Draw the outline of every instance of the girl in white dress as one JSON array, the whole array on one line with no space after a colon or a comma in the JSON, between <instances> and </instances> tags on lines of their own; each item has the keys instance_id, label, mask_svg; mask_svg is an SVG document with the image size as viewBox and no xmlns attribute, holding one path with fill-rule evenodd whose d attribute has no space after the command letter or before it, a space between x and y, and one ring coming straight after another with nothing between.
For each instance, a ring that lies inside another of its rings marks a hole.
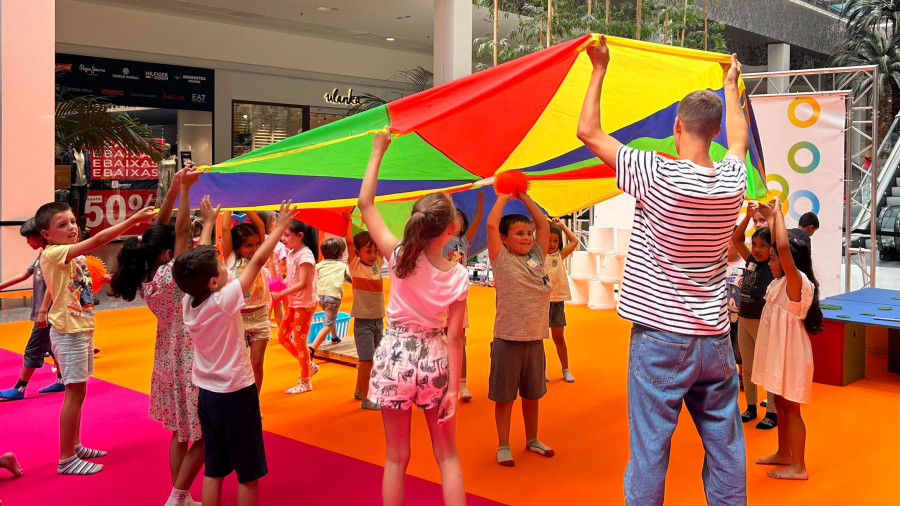
<instances>
[{"instance_id":1,"label":"girl in white dress","mask_svg":"<svg viewBox=\"0 0 900 506\"><path fill-rule=\"evenodd\" d=\"M766 295L766 304L761 316L753 367L752 381L773 393L778 417L778 447L774 454L756 460L757 464L788 466L768 473L773 478L806 480L808 476L805 461L806 428L800 412L800 404L810 402L813 371L813 358L809 335L822 331L822 313L819 306L817 282L813 274L810 249L807 244L788 235L779 200L775 199L770 204L759 206L759 210L769 223L774 243L769 264L775 279L769 286Z\"/></svg>"}]
</instances>

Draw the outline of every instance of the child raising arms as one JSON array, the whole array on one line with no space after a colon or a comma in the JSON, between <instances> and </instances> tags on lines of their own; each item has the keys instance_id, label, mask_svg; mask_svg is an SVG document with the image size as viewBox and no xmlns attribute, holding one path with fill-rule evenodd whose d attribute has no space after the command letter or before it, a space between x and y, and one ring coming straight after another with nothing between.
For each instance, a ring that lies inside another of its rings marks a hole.
<instances>
[{"instance_id":1,"label":"child raising arms","mask_svg":"<svg viewBox=\"0 0 900 506\"><path fill-rule=\"evenodd\" d=\"M757 386L751 382L755 350L757 345L760 321L768 286L774 279L770 264L771 236L769 227L757 228L751 238L751 245L749 249L744 242L746 228L753 216L760 216L757 203L750 202L744 217L732 235L731 245L746 262L741 283L740 304L738 310L738 321L737 338L741 358L747 357L746 366L742 368L743 381L747 409L741 416L743 424L757 418ZM767 430L777 426L777 415L774 404L774 397L767 392L766 415L755 427L759 429Z\"/></svg>"},{"instance_id":2,"label":"child raising arms","mask_svg":"<svg viewBox=\"0 0 900 506\"><path fill-rule=\"evenodd\" d=\"M245 330L244 335L250 350L250 356L258 392L261 392L265 354L271 335L271 323L269 317L272 300L268 285L269 272L264 266L255 277L249 289L244 294L246 307L240 311ZM233 227L229 233L222 233L223 247L222 252L232 278L238 278L249 263L255 253L266 237L266 226L255 212L248 210L247 215L252 223L242 223Z\"/></svg>"},{"instance_id":3,"label":"child raising arms","mask_svg":"<svg viewBox=\"0 0 900 506\"><path fill-rule=\"evenodd\" d=\"M379 251L390 252L389 260L391 291L387 311L388 327L375 355L369 395L371 401L381 406L386 438L386 458L382 493L385 506L403 504L404 478L410 455L410 426L412 405L423 409L431 436L434 455L441 472L444 503L448 505L465 504L465 495L460 464L455 442L455 416L459 387L462 346L461 334L469 283L466 268L443 257L442 248L456 230L454 206L449 196L443 193L432 193L416 201L400 242L389 230L375 206L374 199L380 165L391 139L386 131L374 135L372 153L361 188L358 203L365 223Z\"/></svg>"},{"instance_id":4,"label":"child raising arms","mask_svg":"<svg viewBox=\"0 0 900 506\"><path fill-rule=\"evenodd\" d=\"M201 172L185 169L175 174L166 199L155 221L164 224L151 226L140 236L128 238L117 256L117 267L110 282L110 295L130 301L139 293L158 320L150 396L150 417L162 423L165 430L172 431L169 449L169 462L174 487L165 506L187 506L195 504L190 496L190 487L203 464L203 444L197 408L198 390L192 383L193 345L182 318L181 302L184 295L178 288L172 276L173 260L191 247L190 213L188 188L196 181ZM171 211L170 203L181 192L180 210L174 227L168 224ZM215 211L204 213L204 224L210 229L215 221Z\"/></svg>"},{"instance_id":5,"label":"child raising arms","mask_svg":"<svg viewBox=\"0 0 900 506\"><path fill-rule=\"evenodd\" d=\"M774 394L774 400L779 419L777 451L772 455L758 459L756 464L789 466L767 473L772 478L803 480L808 479L805 458L806 427L800 413L800 405L811 401L813 369L813 357L809 335L821 332L823 315L819 306L818 285L813 273L809 245L797 238L789 238L782 214L780 202L776 198L771 204L759 206L759 210L771 227L775 244L771 252L770 266L775 279L769 286L765 297L766 303L761 317L753 368L752 380Z\"/></svg>"},{"instance_id":6,"label":"child raising arms","mask_svg":"<svg viewBox=\"0 0 900 506\"><path fill-rule=\"evenodd\" d=\"M285 289L272 296L276 300L287 297L286 312L279 331L278 341L298 360L300 367L300 377L297 385L287 390L286 394L297 394L312 391L311 375L317 372L318 368L311 360L307 346L307 336L312 318L318 302L317 295L317 273L315 267L318 254L316 236L314 229L301 221L294 219L283 233L281 241L292 252L288 255L286 268L287 276Z\"/></svg>"},{"instance_id":7,"label":"child raising arms","mask_svg":"<svg viewBox=\"0 0 900 506\"><path fill-rule=\"evenodd\" d=\"M483 189L478 188L476 192L476 207L471 227L466 213L456 208L456 216L458 229L456 234L443 246L443 256L449 260L458 262L465 267L469 257L468 252L469 246L474 238L482 219L484 196ZM467 387L467 375L466 330L469 326L466 309L463 330L463 349L460 388L460 398L465 401L471 400L472 396Z\"/></svg>"},{"instance_id":8,"label":"child raising arms","mask_svg":"<svg viewBox=\"0 0 900 506\"><path fill-rule=\"evenodd\" d=\"M497 462L503 466L515 466L509 444L509 435L512 410L516 397L521 396L526 438L526 450L551 458L555 452L537 439L539 407L538 403L547 391L545 379L546 363L543 341L547 336L551 288L544 266L549 245L550 227L542 212L527 194L516 194L529 210L532 218L519 214L502 215L503 209L513 195L499 194L486 223L488 252L496 286L496 313L491 350L491 365L488 398L495 402L495 419L498 437Z\"/></svg>"},{"instance_id":9,"label":"child raising arms","mask_svg":"<svg viewBox=\"0 0 900 506\"><path fill-rule=\"evenodd\" d=\"M563 261L578 247L578 240L574 233L561 221L557 218L553 218L550 227L550 233L548 251L546 263L546 270L549 277L551 287L549 321L551 336L555 345L562 369L562 374L565 381L570 383L576 380L569 370L568 351L564 335L564 330L566 325L565 310L565 301L571 300L568 278ZM563 247L563 232L568 240Z\"/></svg>"}]
</instances>

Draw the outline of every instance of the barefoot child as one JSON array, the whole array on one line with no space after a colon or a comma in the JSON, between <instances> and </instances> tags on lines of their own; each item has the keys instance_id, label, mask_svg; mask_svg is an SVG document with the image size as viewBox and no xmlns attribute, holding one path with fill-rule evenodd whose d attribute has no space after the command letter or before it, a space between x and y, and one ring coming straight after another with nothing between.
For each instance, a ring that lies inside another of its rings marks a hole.
<instances>
[{"instance_id":1,"label":"barefoot child","mask_svg":"<svg viewBox=\"0 0 900 506\"><path fill-rule=\"evenodd\" d=\"M169 464L173 487L165 506L191 506L195 504L188 491L203 464L203 443L197 409L198 388L192 383L193 344L183 322L181 304L184 295L178 288L172 276L173 260L192 247L188 188L199 177L200 172L185 169L176 173L156 221L164 225L152 225L140 236L127 239L118 255L117 266L110 282L110 295L130 301L139 293L157 319L157 329L150 397L150 417L162 423L164 428L172 432L169 447ZM172 208L170 203L180 192L182 199L175 226L168 224ZM216 215L205 213L205 222L211 227Z\"/></svg>"},{"instance_id":2,"label":"barefoot child","mask_svg":"<svg viewBox=\"0 0 900 506\"><path fill-rule=\"evenodd\" d=\"M329 333L333 333L332 344L338 344L341 340L337 336L335 329L336 320L343 296L343 282L349 278L349 269L342 259L346 246L345 242L336 238L328 238L320 244L323 260L316 265L317 277L317 288L319 303L324 313L324 320L323 325L309 348L311 359Z\"/></svg>"},{"instance_id":3,"label":"barefoot child","mask_svg":"<svg viewBox=\"0 0 900 506\"><path fill-rule=\"evenodd\" d=\"M381 342L383 334L383 320L385 313L382 272L383 258L368 231L362 231L352 236L352 225L348 224L347 238L349 258L349 268L352 286L353 300L351 310L353 321L354 341L358 355L357 380L353 398L361 401L361 409L379 410L378 405L368 399L369 385L375 351Z\"/></svg>"},{"instance_id":4,"label":"barefoot child","mask_svg":"<svg viewBox=\"0 0 900 506\"><path fill-rule=\"evenodd\" d=\"M372 153L360 191L358 204L373 240L380 251L390 252L391 291L388 307L389 326L376 353L369 395L371 401L381 406L386 439L386 456L382 495L383 504L390 506L403 504L405 475L410 456L410 426L412 405L423 409L430 432L434 456L440 468L444 503L451 506L465 504L465 494L460 463L455 442L455 416L458 394L462 348L461 333L469 284L466 268L443 257L442 248L456 230L454 206L449 196L443 193L432 193L417 200L405 228L402 240L398 241L384 222L374 203L379 167L390 142L389 133L379 132L374 136Z\"/></svg>"},{"instance_id":5,"label":"barefoot child","mask_svg":"<svg viewBox=\"0 0 900 506\"><path fill-rule=\"evenodd\" d=\"M483 189L478 188L476 192L476 207L471 228L468 218L462 210L456 208L458 231L444 246L442 252L445 258L452 261L457 261L465 267L469 257L468 253L469 247L478 229L482 219L484 195ZM467 359L466 346L467 342L465 332L469 326L468 317L467 309L463 330L463 352L460 385L460 398L465 401L471 400L472 396L467 387Z\"/></svg>"},{"instance_id":6,"label":"barefoot child","mask_svg":"<svg viewBox=\"0 0 900 506\"><path fill-rule=\"evenodd\" d=\"M311 376L318 372L318 366L312 362L307 345L307 337L312 319L317 303L317 276L315 265L318 254L315 229L295 218L283 232L281 240L291 252L288 257L286 267L287 277L285 290L272 295L275 301L287 296L286 313L279 331L279 343L287 349L299 362L300 374L297 385L286 390L286 394L297 394L312 391Z\"/></svg>"},{"instance_id":7,"label":"barefoot child","mask_svg":"<svg viewBox=\"0 0 900 506\"><path fill-rule=\"evenodd\" d=\"M771 236L769 228L756 229L751 238L751 249L744 242L746 228L752 216L759 215L757 205L752 202L748 205L747 213L732 235L731 244L746 262L741 285L740 304L738 312L738 342L741 358L747 357L746 365L742 369L743 380L745 388L744 393L748 409L741 414L742 423L746 423L757 418L757 385L751 382L755 349L757 344L761 314L766 303L765 298L766 290L774 278L770 265ZM766 416L757 424L755 428L766 430L776 427L778 422L772 394L766 392Z\"/></svg>"},{"instance_id":8,"label":"barefoot child","mask_svg":"<svg viewBox=\"0 0 900 506\"><path fill-rule=\"evenodd\" d=\"M564 335L564 330L566 325L565 308L565 301L571 300L568 278L563 261L577 248L579 243L574 233L561 221L557 218L553 218L550 228L549 248L546 263L546 271L550 278L551 288L549 322L552 338L555 345L562 369L562 374L565 381L570 383L576 381L569 369L568 350ZM565 246L561 248L564 243L562 236L564 232L566 236Z\"/></svg>"},{"instance_id":9,"label":"barefoot child","mask_svg":"<svg viewBox=\"0 0 900 506\"><path fill-rule=\"evenodd\" d=\"M237 503L241 506L257 505L260 480L268 472L265 454L258 393L245 339L240 311L246 306L244 296L271 254L278 239L292 218L293 210L282 202L280 215L273 232L257 250L238 278L228 282L228 270L219 259L216 249L209 245L209 234L202 234L201 245L180 255L173 265L172 274L179 288L186 294L182 302L184 322L194 344L193 383L199 387L198 410L203 435L205 465L202 498L202 505L217 506L221 503L221 488L225 477L235 470L238 480ZM202 207L208 210L209 202L207 195L203 200Z\"/></svg>"},{"instance_id":10,"label":"barefoot child","mask_svg":"<svg viewBox=\"0 0 900 506\"><path fill-rule=\"evenodd\" d=\"M264 266L254 279L250 289L244 294L246 307L240 311L244 326L244 333L250 352L251 363L253 368L257 391L261 392L265 354L271 335L270 309L273 303L268 284L269 272ZM230 233L223 233L223 255L232 280L238 278L249 263L258 248L266 237L265 224L254 211L248 211L247 215L252 223L242 223L232 227Z\"/></svg>"},{"instance_id":11,"label":"barefoot child","mask_svg":"<svg viewBox=\"0 0 900 506\"><path fill-rule=\"evenodd\" d=\"M46 286L40 268L41 253L38 254L34 262L22 273L0 284L0 291L33 277L32 306L31 320L34 322L31 334L24 350L24 362L19 379L14 387L0 391L0 400L24 400L26 387L35 371L43 366L45 355L51 351L51 346L49 334L50 326L39 326L37 319L46 290ZM41 250L46 245L32 217L20 227L20 233L34 250ZM64 392L65 387L57 367L57 381L40 389L38 393Z\"/></svg>"},{"instance_id":12,"label":"barefoot child","mask_svg":"<svg viewBox=\"0 0 900 506\"><path fill-rule=\"evenodd\" d=\"M808 479L805 458L806 428L800 412L800 405L811 401L813 369L813 356L809 334L815 334L822 331L822 314L819 304L817 282L813 273L810 247L802 240L788 235L779 200L775 199L772 204L759 206L760 211L771 226L775 245L772 249L770 264L775 278L766 293L766 304L761 317L752 377L753 381L774 394L774 401L778 416L778 446L775 454L757 459L757 464L789 466L768 472L772 478L803 480Z\"/></svg>"},{"instance_id":13,"label":"barefoot child","mask_svg":"<svg viewBox=\"0 0 900 506\"><path fill-rule=\"evenodd\" d=\"M513 404L517 397L521 397L527 450L551 458L556 452L538 440L539 401L547 391L545 379L546 359L543 344L549 326L550 282L544 267L549 246L549 224L540 209L527 194L516 194L531 214L531 218L520 214L502 215L503 209L513 195L499 194L486 222L488 252L496 286L496 312L491 350L491 363L488 398L495 402L495 419L498 437L497 459L498 465L510 467L515 465L510 448L509 435Z\"/></svg>"},{"instance_id":14,"label":"barefoot child","mask_svg":"<svg viewBox=\"0 0 900 506\"><path fill-rule=\"evenodd\" d=\"M104 466L84 460L105 456L107 452L83 447L80 438L81 411L85 396L87 379L93 374L93 336L95 327L92 282L82 256L111 241L134 226L149 222L155 215L153 208L145 208L118 224L102 231L84 241L78 242L79 230L75 217L68 205L53 201L40 207L35 216L35 222L47 245L41 256L41 268L52 303L47 316L51 327L50 332L51 346L65 386L65 397L60 414L60 458L57 470L59 474L88 475L100 472Z\"/></svg>"}]
</instances>

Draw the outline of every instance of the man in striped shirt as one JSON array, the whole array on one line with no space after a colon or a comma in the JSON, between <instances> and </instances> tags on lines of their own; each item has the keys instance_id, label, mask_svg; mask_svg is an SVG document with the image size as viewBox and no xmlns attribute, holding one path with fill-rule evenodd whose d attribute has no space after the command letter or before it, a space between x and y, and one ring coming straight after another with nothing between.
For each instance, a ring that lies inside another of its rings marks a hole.
<instances>
[{"instance_id":1,"label":"man in striped shirt","mask_svg":"<svg viewBox=\"0 0 900 506\"><path fill-rule=\"evenodd\" d=\"M724 80L728 153L722 161L714 163L709 156L711 142L719 133L722 116L722 100L712 92L704 90L689 93L680 103L674 127L674 140L680 159L672 160L659 154L626 147L601 129L600 96L610 56L603 36L598 46L586 49L594 67L578 125L578 137L606 164L616 170L618 187L636 198L635 219L618 310L620 316L633 322L629 357L628 408L631 453L625 474L626 504L662 505L671 439L683 403L687 406L706 450L702 473L708 503L718 505L746 504L745 447L737 400L738 384L729 335L729 321L725 304L726 248L742 204L746 181L745 159L748 147L748 131L737 88L741 67L734 55Z\"/></svg>"}]
</instances>

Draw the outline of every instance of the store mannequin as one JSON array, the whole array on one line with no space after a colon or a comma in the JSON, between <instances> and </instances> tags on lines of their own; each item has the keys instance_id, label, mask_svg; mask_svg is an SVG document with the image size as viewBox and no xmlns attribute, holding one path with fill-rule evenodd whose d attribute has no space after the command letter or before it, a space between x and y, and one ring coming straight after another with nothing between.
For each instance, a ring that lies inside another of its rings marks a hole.
<instances>
[{"instance_id":1,"label":"store mannequin","mask_svg":"<svg viewBox=\"0 0 900 506\"><path fill-rule=\"evenodd\" d=\"M69 144L69 149L62 155L63 163L70 165L71 173L70 205L80 228L85 232L85 209L91 178L90 159L84 145L76 147L72 144Z\"/></svg>"},{"instance_id":2,"label":"store mannequin","mask_svg":"<svg viewBox=\"0 0 900 506\"><path fill-rule=\"evenodd\" d=\"M168 156L158 163L158 193L157 202L162 202L166 195L171 184L173 178L178 169L178 157L171 153L171 145L167 143L164 146L164 152L168 153Z\"/></svg>"}]
</instances>

